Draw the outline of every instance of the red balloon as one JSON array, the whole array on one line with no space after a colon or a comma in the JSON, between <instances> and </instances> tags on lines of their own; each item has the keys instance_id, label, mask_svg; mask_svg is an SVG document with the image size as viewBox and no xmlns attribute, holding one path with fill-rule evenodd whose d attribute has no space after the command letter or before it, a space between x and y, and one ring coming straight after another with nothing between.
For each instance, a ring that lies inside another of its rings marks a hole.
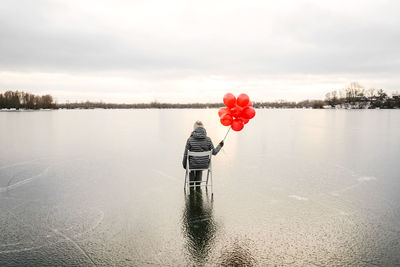
<instances>
[{"instance_id":1,"label":"red balloon","mask_svg":"<svg viewBox=\"0 0 400 267\"><path fill-rule=\"evenodd\" d=\"M244 124L247 124L249 121L250 120L242 117L240 119L242 120Z\"/></svg>"},{"instance_id":2,"label":"red balloon","mask_svg":"<svg viewBox=\"0 0 400 267\"><path fill-rule=\"evenodd\" d=\"M237 104L242 107L246 107L248 104L250 100L248 95L246 94L240 94L237 99Z\"/></svg>"},{"instance_id":3,"label":"red balloon","mask_svg":"<svg viewBox=\"0 0 400 267\"><path fill-rule=\"evenodd\" d=\"M225 126L228 126L232 124L233 119L231 115L227 114L223 114L220 119L221 124Z\"/></svg>"},{"instance_id":4,"label":"red balloon","mask_svg":"<svg viewBox=\"0 0 400 267\"><path fill-rule=\"evenodd\" d=\"M230 114L230 109L226 107L222 107L224 108L220 108L218 112L219 117L220 117L225 114Z\"/></svg>"},{"instance_id":5,"label":"red balloon","mask_svg":"<svg viewBox=\"0 0 400 267\"><path fill-rule=\"evenodd\" d=\"M240 131L244 128L244 124L242 120L238 119L234 119L231 125L231 126L234 131Z\"/></svg>"},{"instance_id":6,"label":"red balloon","mask_svg":"<svg viewBox=\"0 0 400 267\"><path fill-rule=\"evenodd\" d=\"M253 104L250 100L247 105L248 107L252 107L253 105Z\"/></svg>"},{"instance_id":7,"label":"red balloon","mask_svg":"<svg viewBox=\"0 0 400 267\"><path fill-rule=\"evenodd\" d=\"M223 100L224 104L229 108L233 108L234 107L236 103L236 99L234 95L230 93L228 93L224 95Z\"/></svg>"},{"instance_id":8,"label":"red balloon","mask_svg":"<svg viewBox=\"0 0 400 267\"><path fill-rule=\"evenodd\" d=\"M246 107L242 112L241 115L242 117L247 119L251 119L255 116L256 112L255 112L254 108L250 107Z\"/></svg>"},{"instance_id":9,"label":"red balloon","mask_svg":"<svg viewBox=\"0 0 400 267\"><path fill-rule=\"evenodd\" d=\"M243 109L243 108L237 105L234 105L236 106L230 109L232 110L230 110L233 117L238 118L239 118L241 113Z\"/></svg>"}]
</instances>

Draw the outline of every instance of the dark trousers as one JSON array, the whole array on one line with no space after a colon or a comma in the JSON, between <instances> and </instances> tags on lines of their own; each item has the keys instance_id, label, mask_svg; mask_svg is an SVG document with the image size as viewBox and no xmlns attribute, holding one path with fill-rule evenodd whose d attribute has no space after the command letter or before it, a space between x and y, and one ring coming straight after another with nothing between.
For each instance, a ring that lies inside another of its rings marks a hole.
<instances>
[{"instance_id":1,"label":"dark trousers","mask_svg":"<svg viewBox=\"0 0 400 267\"><path fill-rule=\"evenodd\" d=\"M202 171L200 170L196 170L198 171L190 171L189 175L190 181L191 182L197 182L194 184L199 185L202 180Z\"/></svg>"}]
</instances>

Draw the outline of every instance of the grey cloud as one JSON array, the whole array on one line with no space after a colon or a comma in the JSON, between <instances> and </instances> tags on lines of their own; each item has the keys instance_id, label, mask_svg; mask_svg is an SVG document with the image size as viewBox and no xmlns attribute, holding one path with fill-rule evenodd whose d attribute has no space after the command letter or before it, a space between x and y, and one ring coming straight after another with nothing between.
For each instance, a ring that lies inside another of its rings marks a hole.
<instances>
[{"instance_id":1,"label":"grey cloud","mask_svg":"<svg viewBox=\"0 0 400 267\"><path fill-rule=\"evenodd\" d=\"M233 31L229 34L224 33L224 28L216 24L214 29L200 29L194 26L190 38L185 38L185 33L176 32L172 37L159 35L154 29L147 34L132 27L129 38L125 38L103 25L68 27L68 23L75 24L63 17L63 6L60 2L44 1L5 1L0 10L0 70L29 71L59 71L64 72L129 70L134 71L163 70L194 71L223 74L306 73L316 74L331 73L397 73L400 69L400 51L398 47L400 43L400 22L393 10L400 6L395 1L391 1L378 12L381 19L374 18L361 20L350 15L344 16L315 5L306 5L283 16L272 25L265 21L260 10L247 10L244 19L251 17L251 11L255 12L254 24ZM274 27L274 35L263 37L264 29ZM248 35L246 31L252 31L256 35ZM163 32L163 27L159 24L159 32Z\"/></svg>"}]
</instances>

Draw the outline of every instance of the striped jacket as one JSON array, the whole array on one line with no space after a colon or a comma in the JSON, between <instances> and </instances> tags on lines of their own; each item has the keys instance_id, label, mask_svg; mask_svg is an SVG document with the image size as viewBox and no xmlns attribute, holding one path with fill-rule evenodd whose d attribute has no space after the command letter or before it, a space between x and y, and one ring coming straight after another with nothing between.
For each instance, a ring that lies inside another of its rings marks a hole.
<instances>
[{"instance_id":1,"label":"striped jacket","mask_svg":"<svg viewBox=\"0 0 400 267\"><path fill-rule=\"evenodd\" d=\"M182 164L183 164L183 168L186 168L187 156L187 151L200 152L208 151L212 151L212 154L215 155L220 151L221 147L219 144L215 149L211 139L207 135L205 128L199 127L193 131L191 135L188 139L186 143ZM189 157L189 163L191 169L204 169L209 167L209 161L208 156L203 157Z\"/></svg>"}]
</instances>

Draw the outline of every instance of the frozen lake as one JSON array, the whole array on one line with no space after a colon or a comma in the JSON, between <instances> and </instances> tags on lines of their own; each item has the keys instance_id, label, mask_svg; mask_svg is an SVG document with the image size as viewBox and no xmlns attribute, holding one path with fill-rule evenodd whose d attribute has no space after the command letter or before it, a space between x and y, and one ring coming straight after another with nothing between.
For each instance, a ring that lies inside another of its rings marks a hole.
<instances>
[{"instance_id":1,"label":"frozen lake","mask_svg":"<svg viewBox=\"0 0 400 267\"><path fill-rule=\"evenodd\" d=\"M216 109L204 110L72 110L25 112L0 112L0 266L22 266L27 265L50 266L69 265L140 266L235 265L257 266L280 265L317 266L345 265L358 266L400 266L400 110L258 110L255 118L240 132L230 132L223 148L213 160L214 178L214 199L204 190L199 190L188 196L183 193L184 171L181 164L185 144L196 119L202 120L215 146L223 137L227 129L220 124Z\"/></svg>"}]
</instances>

